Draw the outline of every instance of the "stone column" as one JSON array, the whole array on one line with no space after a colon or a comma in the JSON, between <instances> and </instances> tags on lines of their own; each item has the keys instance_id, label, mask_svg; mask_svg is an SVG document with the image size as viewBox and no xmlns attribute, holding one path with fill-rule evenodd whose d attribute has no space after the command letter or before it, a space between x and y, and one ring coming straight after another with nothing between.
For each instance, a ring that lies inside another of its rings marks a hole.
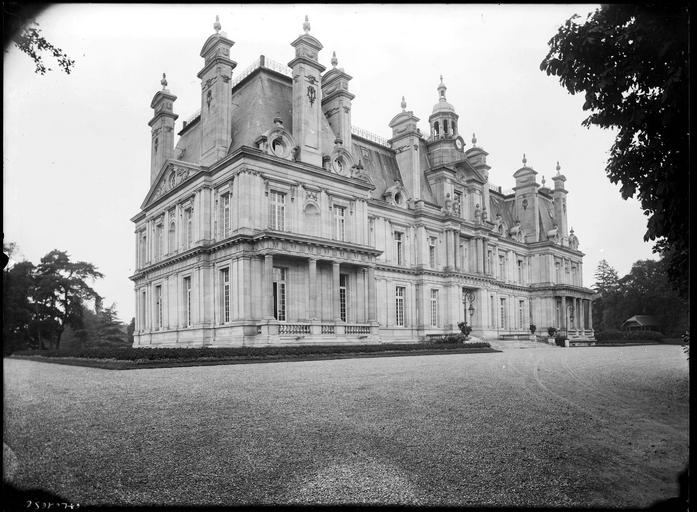
<instances>
[{"instance_id":1,"label":"stone column","mask_svg":"<svg viewBox=\"0 0 697 512\"><path fill-rule=\"evenodd\" d=\"M566 301L566 296L561 296L561 306L562 320L563 320L561 328L568 332L568 315Z\"/></svg>"},{"instance_id":2,"label":"stone column","mask_svg":"<svg viewBox=\"0 0 697 512\"><path fill-rule=\"evenodd\" d=\"M452 254L453 250L452 245L451 231L446 229L445 234L445 247L446 257L445 266L449 268L453 267L452 266Z\"/></svg>"},{"instance_id":3,"label":"stone column","mask_svg":"<svg viewBox=\"0 0 697 512\"><path fill-rule=\"evenodd\" d=\"M372 323L377 321L376 292L376 287L375 270L373 267L369 267L367 276L368 280L368 321Z\"/></svg>"},{"instance_id":4,"label":"stone column","mask_svg":"<svg viewBox=\"0 0 697 512\"><path fill-rule=\"evenodd\" d=\"M588 302L589 312L589 329L593 329L592 312L592 302L589 298Z\"/></svg>"},{"instance_id":5,"label":"stone column","mask_svg":"<svg viewBox=\"0 0 697 512\"><path fill-rule=\"evenodd\" d=\"M482 259L482 239L478 236L475 240L476 265L476 272L481 274L483 270Z\"/></svg>"},{"instance_id":6,"label":"stone column","mask_svg":"<svg viewBox=\"0 0 697 512\"><path fill-rule=\"evenodd\" d=\"M489 272L487 258L488 244L487 239L482 239L482 273L486 274Z\"/></svg>"},{"instance_id":7,"label":"stone column","mask_svg":"<svg viewBox=\"0 0 697 512\"><path fill-rule=\"evenodd\" d=\"M316 284L316 268L317 260L314 258L308 258L308 286L309 308L309 317L311 321L317 320L317 298L318 292Z\"/></svg>"},{"instance_id":8,"label":"stone column","mask_svg":"<svg viewBox=\"0 0 697 512\"><path fill-rule=\"evenodd\" d=\"M274 319L273 308L273 255L268 254L264 256L264 281L263 292L264 296L262 300L264 305L264 319Z\"/></svg>"},{"instance_id":9,"label":"stone column","mask_svg":"<svg viewBox=\"0 0 697 512\"><path fill-rule=\"evenodd\" d=\"M339 285L340 287L340 264L336 262L333 262L332 271L333 269L332 280L332 289L331 293L333 308L333 314L334 320L338 322L341 321L340 316Z\"/></svg>"}]
</instances>

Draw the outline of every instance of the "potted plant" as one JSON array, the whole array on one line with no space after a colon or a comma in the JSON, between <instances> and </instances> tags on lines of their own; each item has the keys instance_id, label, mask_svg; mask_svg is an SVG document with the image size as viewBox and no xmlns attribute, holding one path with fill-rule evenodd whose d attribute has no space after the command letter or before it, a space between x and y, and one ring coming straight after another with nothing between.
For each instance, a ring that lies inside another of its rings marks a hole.
<instances>
[{"instance_id":1,"label":"potted plant","mask_svg":"<svg viewBox=\"0 0 697 512\"><path fill-rule=\"evenodd\" d=\"M533 341L537 341L537 336L535 335L536 329L536 325L533 323L531 323L529 327L530 333L531 333L530 338Z\"/></svg>"},{"instance_id":2,"label":"potted plant","mask_svg":"<svg viewBox=\"0 0 697 512\"><path fill-rule=\"evenodd\" d=\"M557 329L553 327L548 327L547 331L548 333L548 343L550 343L554 344L555 342L555 336L557 332Z\"/></svg>"},{"instance_id":3,"label":"potted plant","mask_svg":"<svg viewBox=\"0 0 697 512\"><path fill-rule=\"evenodd\" d=\"M463 321L458 323L458 327L465 338L467 341L472 330L472 327L467 324L467 322Z\"/></svg>"}]
</instances>

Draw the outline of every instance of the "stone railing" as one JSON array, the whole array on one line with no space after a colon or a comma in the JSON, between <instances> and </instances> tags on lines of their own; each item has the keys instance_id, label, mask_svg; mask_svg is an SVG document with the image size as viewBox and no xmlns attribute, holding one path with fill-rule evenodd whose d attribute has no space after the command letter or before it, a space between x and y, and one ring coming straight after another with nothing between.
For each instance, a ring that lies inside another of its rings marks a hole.
<instances>
[{"instance_id":1,"label":"stone railing","mask_svg":"<svg viewBox=\"0 0 697 512\"><path fill-rule=\"evenodd\" d=\"M334 334L335 332L335 326L333 325L321 325L321 334Z\"/></svg>"},{"instance_id":2,"label":"stone railing","mask_svg":"<svg viewBox=\"0 0 697 512\"><path fill-rule=\"evenodd\" d=\"M357 325L345 325L345 334L370 334L370 325Z\"/></svg>"},{"instance_id":3,"label":"stone railing","mask_svg":"<svg viewBox=\"0 0 697 512\"><path fill-rule=\"evenodd\" d=\"M299 335L310 334L310 324L297 324L283 323L279 323L279 335Z\"/></svg>"},{"instance_id":4,"label":"stone railing","mask_svg":"<svg viewBox=\"0 0 697 512\"><path fill-rule=\"evenodd\" d=\"M285 76L292 77L292 69L286 65L277 62L262 55L256 59L246 68L242 71L236 74L232 81L231 87L233 88L258 68L265 68L279 73Z\"/></svg>"},{"instance_id":5,"label":"stone railing","mask_svg":"<svg viewBox=\"0 0 697 512\"><path fill-rule=\"evenodd\" d=\"M352 134L362 138L378 144L389 148L390 147L386 138L383 137L363 129L355 126L351 126L351 132Z\"/></svg>"},{"instance_id":6,"label":"stone railing","mask_svg":"<svg viewBox=\"0 0 697 512\"><path fill-rule=\"evenodd\" d=\"M488 189L500 193L504 195L510 195L515 193L516 192L512 189L504 189L500 186L495 185L491 183L488 183Z\"/></svg>"}]
</instances>

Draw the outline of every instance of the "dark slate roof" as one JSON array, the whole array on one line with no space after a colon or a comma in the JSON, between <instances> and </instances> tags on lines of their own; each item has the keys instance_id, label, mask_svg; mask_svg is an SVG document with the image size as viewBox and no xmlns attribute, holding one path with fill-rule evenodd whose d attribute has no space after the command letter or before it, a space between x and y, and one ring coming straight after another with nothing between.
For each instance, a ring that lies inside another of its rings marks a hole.
<instances>
[{"instance_id":1,"label":"dark slate roof","mask_svg":"<svg viewBox=\"0 0 697 512\"><path fill-rule=\"evenodd\" d=\"M497 214L501 214L502 220L507 228L508 230L515 225L516 217L515 219L514 198L507 199L499 197L495 194L489 194L490 199L491 211L488 215L489 220L494 221Z\"/></svg>"},{"instance_id":2,"label":"dark slate roof","mask_svg":"<svg viewBox=\"0 0 697 512\"><path fill-rule=\"evenodd\" d=\"M554 209L553 202L538 194L539 216L540 242L547 240L547 235L548 231L552 230L556 221L553 216L554 214Z\"/></svg>"},{"instance_id":3,"label":"dark slate roof","mask_svg":"<svg viewBox=\"0 0 697 512\"><path fill-rule=\"evenodd\" d=\"M274 126L273 120L277 115L282 119L285 129L292 133L292 90L289 78L277 75L260 68L233 89L232 98L232 140L230 151L233 151L241 146L254 146L254 141L262 134Z\"/></svg>"},{"instance_id":4,"label":"dark slate roof","mask_svg":"<svg viewBox=\"0 0 697 512\"><path fill-rule=\"evenodd\" d=\"M403 182L401 175L399 171L394 153L391 149L357 137L352 135L353 156L356 162L360 159L363 166L375 188L371 194L374 199L382 199L382 196L387 188L393 185L395 180Z\"/></svg>"}]
</instances>

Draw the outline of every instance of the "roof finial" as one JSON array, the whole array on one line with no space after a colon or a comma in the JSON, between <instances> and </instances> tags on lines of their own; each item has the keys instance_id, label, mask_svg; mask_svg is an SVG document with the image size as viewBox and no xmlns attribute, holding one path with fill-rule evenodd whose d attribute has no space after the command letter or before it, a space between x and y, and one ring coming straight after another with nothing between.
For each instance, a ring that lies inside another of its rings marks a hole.
<instances>
[{"instance_id":1,"label":"roof finial","mask_svg":"<svg viewBox=\"0 0 697 512\"><path fill-rule=\"evenodd\" d=\"M303 29L305 33L309 33L311 27L309 22L308 15L305 15L305 19L303 25Z\"/></svg>"},{"instance_id":2,"label":"roof finial","mask_svg":"<svg viewBox=\"0 0 697 512\"><path fill-rule=\"evenodd\" d=\"M213 26L216 33L217 34L219 33L221 29L221 25L219 20L219 16L217 15L216 14L216 19Z\"/></svg>"},{"instance_id":3,"label":"roof finial","mask_svg":"<svg viewBox=\"0 0 697 512\"><path fill-rule=\"evenodd\" d=\"M163 88L163 90L166 90L168 83L166 79L166 74L164 73L163 72L162 77L161 84Z\"/></svg>"},{"instance_id":4,"label":"roof finial","mask_svg":"<svg viewBox=\"0 0 697 512\"><path fill-rule=\"evenodd\" d=\"M573 227L571 227L570 232L570 234L574 234L574 230Z\"/></svg>"},{"instance_id":5,"label":"roof finial","mask_svg":"<svg viewBox=\"0 0 697 512\"><path fill-rule=\"evenodd\" d=\"M525 167L527 163L527 161L525 153L523 155L522 162Z\"/></svg>"},{"instance_id":6,"label":"roof finial","mask_svg":"<svg viewBox=\"0 0 697 512\"><path fill-rule=\"evenodd\" d=\"M545 187L545 183L546 181L544 175L542 177L541 184L542 182L542 187Z\"/></svg>"},{"instance_id":7,"label":"roof finial","mask_svg":"<svg viewBox=\"0 0 697 512\"><path fill-rule=\"evenodd\" d=\"M407 104L406 103L405 98L403 95L402 98L401 105L402 111L405 111L406 109Z\"/></svg>"},{"instance_id":8,"label":"roof finial","mask_svg":"<svg viewBox=\"0 0 697 512\"><path fill-rule=\"evenodd\" d=\"M332 56L331 60L331 64L335 69L338 63L338 60L336 56L336 52L334 50Z\"/></svg>"},{"instance_id":9,"label":"roof finial","mask_svg":"<svg viewBox=\"0 0 697 512\"><path fill-rule=\"evenodd\" d=\"M447 88L444 83L442 73L440 76L440 83L437 89L439 92L439 100L444 102L445 100L446 102L445 92Z\"/></svg>"},{"instance_id":10,"label":"roof finial","mask_svg":"<svg viewBox=\"0 0 697 512\"><path fill-rule=\"evenodd\" d=\"M476 144L477 141L475 133L473 133L472 140L473 147L477 145Z\"/></svg>"},{"instance_id":11,"label":"roof finial","mask_svg":"<svg viewBox=\"0 0 697 512\"><path fill-rule=\"evenodd\" d=\"M561 169L559 162L557 161L556 167L557 175L561 174L560 173L560 169Z\"/></svg>"}]
</instances>

